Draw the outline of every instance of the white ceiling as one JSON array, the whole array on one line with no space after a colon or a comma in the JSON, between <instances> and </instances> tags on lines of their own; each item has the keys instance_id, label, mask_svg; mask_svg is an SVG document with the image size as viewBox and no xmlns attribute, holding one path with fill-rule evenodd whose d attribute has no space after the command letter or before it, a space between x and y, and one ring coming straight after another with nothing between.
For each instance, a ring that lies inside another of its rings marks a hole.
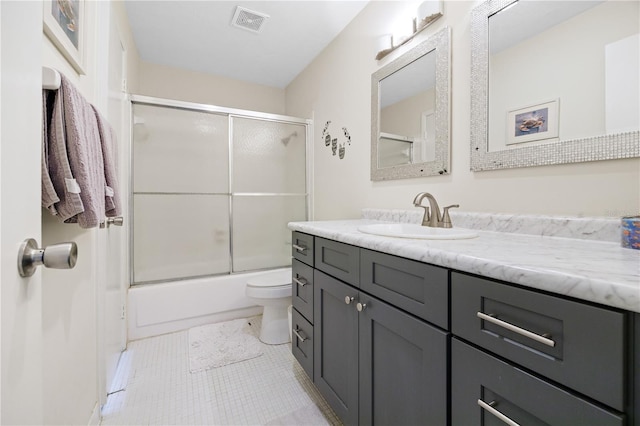
<instances>
[{"instance_id":1,"label":"white ceiling","mask_svg":"<svg viewBox=\"0 0 640 426\"><path fill-rule=\"evenodd\" d=\"M274 87L284 88L326 47L362 9L369 1L313 1L309 0L287 1L151 0L126 0L125 4L134 38L141 58L147 62L212 74ZM259 34L230 25L237 5L269 16Z\"/></svg>"}]
</instances>

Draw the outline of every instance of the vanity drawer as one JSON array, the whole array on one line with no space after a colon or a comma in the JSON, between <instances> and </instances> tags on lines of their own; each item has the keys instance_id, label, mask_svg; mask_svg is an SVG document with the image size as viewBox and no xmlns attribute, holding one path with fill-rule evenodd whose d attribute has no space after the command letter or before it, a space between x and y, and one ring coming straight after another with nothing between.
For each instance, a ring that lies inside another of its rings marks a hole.
<instances>
[{"instance_id":1,"label":"vanity drawer","mask_svg":"<svg viewBox=\"0 0 640 426\"><path fill-rule=\"evenodd\" d=\"M503 425L508 424L496 416L503 415L520 425L548 425L552 426L579 425L625 425L625 416L609 411L488 354L454 338L452 339L451 412L453 426L480 425ZM488 409L482 403L490 405Z\"/></svg>"},{"instance_id":2,"label":"vanity drawer","mask_svg":"<svg viewBox=\"0 0 640 426\"><path fill-rule=\"evenodd\" d=\"M314 264L314 236L294 231L292 234L292 256L296 259L300 260L308 265L313 266Z\"/></svg>"},{"instance_id":3,"label":"vanity drawer","mask_svg":"<svg viewBox=\"0 0 640 426\"><path fill-rule=\"evenodd\" d=\"M381 298L391 304L443 328L448 329L449 302L448 297L448 270L444 268L365 249L361 249L360 258L360 288L365 291Z\"/></svg>"},{"instance_id":4,"label":"vanity drawer","mask_svg":"<svg viewBox=\"0 0 640 426\"><path fill-rule=\"evenodd\" d=\"M293 258L292 263L292 298L294 308L305 317L308 321L313 322L313 268Z\"/></svg>"},{"instance_id":5,"label":"vanity drawer","mask_svg":"<svg viewBox=\"0 0 640 426\"><path fill-rule=\"evenodd\" d=\"M292 309L292 352L294 356L298 361L308 376L313 380L313 333L313 327L310 322L305 319L296 309Z\"/></svg>"},{"instance_id":6,"label":"vanity drawer","mask_svg":"<svg viewBox=\"0 0 640 426\"><path fill-rule=\"evenodd\" d=\"M621 411L625 408L625 314L615 310L569 300L452 271L451 279L452 295L451 329L453 333L501 356Z\"/></svg>"},{"instance_id":7,"label":"vanity drawer","mask_svg":"<svg viewBox=\"0 0 640 426\"><path fill-rule=\"evenodd\" d=\"M325 239L316 236L315 243L315 268L343 281L358 287L359 286L360 248L342 243Z\"/></svg>"}]
</instances>

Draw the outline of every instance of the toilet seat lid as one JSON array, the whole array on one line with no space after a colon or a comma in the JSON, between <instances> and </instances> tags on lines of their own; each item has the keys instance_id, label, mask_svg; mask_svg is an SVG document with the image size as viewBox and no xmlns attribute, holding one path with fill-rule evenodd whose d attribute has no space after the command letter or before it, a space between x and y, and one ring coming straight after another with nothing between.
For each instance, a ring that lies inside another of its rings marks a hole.
<instances>
[{"instance_id":1,"label":"toilet seat lid","mask_svg":"<svg viewBox=\"0 0 640 426\"><path fill-rule=\"evenodd\" d=\"M252 287L283 287L290 286L292 281L291 276L291 272L289 269L284 271L277 271L269 272L257 276L252 278L247 281L247 286Z\"/></svg>"},{"instance_id":2,"label":"toilet seat lid","mask_svg":"<svg viewBox=\"0 0 640 426\"><path fill-rule=\"evenodd\" d=\"M275 284L275 285L268 282L247 282L247 286L251 287L266 288L268 288L287 287L291 285L291 283L283 284Z\"/></svg>"}]
</instances>

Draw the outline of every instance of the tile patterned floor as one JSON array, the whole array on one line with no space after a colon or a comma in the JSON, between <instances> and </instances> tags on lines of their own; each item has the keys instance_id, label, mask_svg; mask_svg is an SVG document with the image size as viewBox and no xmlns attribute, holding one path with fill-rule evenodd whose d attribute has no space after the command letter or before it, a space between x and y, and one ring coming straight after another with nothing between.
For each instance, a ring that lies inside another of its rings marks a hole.
<instances>
[{"instance_id":1,"label":"tile patterned floor","mask_svg":"<svg viewBox=\"0 0 640 426\"><path fill-rule=\"evenodd\" d=\"M289 344L279 345L264 345L264 354L257 358L205 371L194 373L189 373L188 331L176 333L130 342L121 359L114 385L115 392L110 394L102 411L102 425L300 425L340 425L339 420L292 356Z\"/></svg>"}]
</instances>

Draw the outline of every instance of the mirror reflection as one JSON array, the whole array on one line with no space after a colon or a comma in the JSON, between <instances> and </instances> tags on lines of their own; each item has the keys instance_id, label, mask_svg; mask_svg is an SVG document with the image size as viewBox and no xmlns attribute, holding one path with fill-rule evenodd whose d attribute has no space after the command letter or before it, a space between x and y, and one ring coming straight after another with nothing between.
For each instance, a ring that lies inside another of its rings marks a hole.
<instances>
[{"instance_id":1,"label":"mirror reflection","mask_svg":"<svg viewBox=\"0 0 640 426\"><path fill-rule=\"evenodd\" d=\"M436 175L449 173L449 29L445 28L407 52L372 75L372 147L371 180L383 180Z\"/></svg>"},{"instance_id":2,"label":"mirror reflection","mask_svg":"<svg viewBox=\"0 0 640 426\"><path fill-rule=\"evenodd\" d=\"M378 142L378 167L382 168L397 165L427 162L435 160L435 124L434 120L435 98L435 52L432 51L380 81L380 134Z\"/></svg>"},{"instance_id":3,"label":"mirror reflection","mask_svg":"<svg viewBox=\"0 0 640 426\"><path fill-rule=\"evenodd\" d=\"M590 0L584 1L488 0L472 11L471 114L471 167L473 171L638 157L640 153L640 20L640 3L636 1Z\"/></svg>"},{"instance_id":4,"label":"mirror reflection","mask_svg":"<svg viewBox=\"0 0 640 426\"><path fill-rule=\"evenodd\" d=\"M553 2L519 1L489 17L489 151L496 151L523 144L556 142L560 140L575 139L640 129L640 113L638 101L638 2L600 1L559 1Z\"/></svg>"}]
</instances>

